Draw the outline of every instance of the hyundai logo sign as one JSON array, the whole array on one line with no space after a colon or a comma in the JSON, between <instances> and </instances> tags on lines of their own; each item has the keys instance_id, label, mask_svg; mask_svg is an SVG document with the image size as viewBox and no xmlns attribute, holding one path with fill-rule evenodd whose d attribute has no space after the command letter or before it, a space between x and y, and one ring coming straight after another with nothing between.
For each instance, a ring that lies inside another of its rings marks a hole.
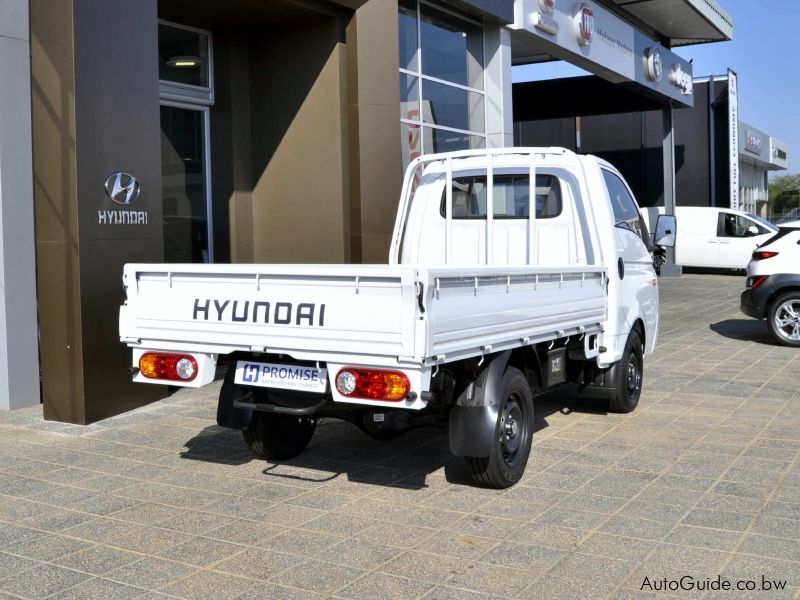
<instances>
[{"instance_id":1,"label":"hyundai logo sign","mask_svg":"<svg viewBox=\"0 0 800 600\"><path fill-rule=\"evenodd\" d=\"M105 182L105 190L108 197L114 202L121 205L128 205L136 201L139 197L141 193L141 189L140 185L134 176L125 172L116 172L109 175Z\"/></svg>"}]
</instances>

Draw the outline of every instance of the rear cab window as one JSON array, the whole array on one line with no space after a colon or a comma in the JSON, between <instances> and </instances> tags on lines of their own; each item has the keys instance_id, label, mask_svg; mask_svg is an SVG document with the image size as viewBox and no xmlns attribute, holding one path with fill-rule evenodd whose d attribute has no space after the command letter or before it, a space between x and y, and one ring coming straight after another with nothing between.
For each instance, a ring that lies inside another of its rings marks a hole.
<instances>
[{"instance_id":1,"label":"rear cab window","mask_svg":"<svg viewBox=\"0 0 800 600\"><path fill-rule=\"evenodd\" d=\"M529 215L530 179L528 174L495 174L493 178L494 185L493 194L493 219L527 219ZM452 216L453 220L464 219L487 219L487 178L484 174L473 176L454 177L452 185ZM535 205L536 219L555 218L561 214L563 205L561 183L555 175L536 174ZM442 217L446 217L446 189L442 194L440 213Z\"/></svg>"}]
</instances>

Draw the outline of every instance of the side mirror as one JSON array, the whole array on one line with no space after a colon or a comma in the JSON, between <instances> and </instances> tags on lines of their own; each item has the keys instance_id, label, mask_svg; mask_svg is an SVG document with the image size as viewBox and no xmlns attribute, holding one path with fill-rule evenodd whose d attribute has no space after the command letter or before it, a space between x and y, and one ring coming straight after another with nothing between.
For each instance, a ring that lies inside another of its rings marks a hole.
<instances>
[{"instance_id":1,"label":"side mirror","mask_svg":"<svg viewBox=\"0 0 800 600\"><path fill-rule=\"evenodd\" d=\"M654 238L655 245L665 247L674 247L675 245L677 226L677 221L675 215L660 215L657 220Z\"/></svg>"},{"instance_id":2,"label":"side mirror","mask_svg":"<svg viewBox=\"0 0 800 600\"><path fill-rule=\"evenodd\" d=\"M747 229L748 236L755 236L759 235L759 229L754 224Z\"/></svg>"}]
</instances>

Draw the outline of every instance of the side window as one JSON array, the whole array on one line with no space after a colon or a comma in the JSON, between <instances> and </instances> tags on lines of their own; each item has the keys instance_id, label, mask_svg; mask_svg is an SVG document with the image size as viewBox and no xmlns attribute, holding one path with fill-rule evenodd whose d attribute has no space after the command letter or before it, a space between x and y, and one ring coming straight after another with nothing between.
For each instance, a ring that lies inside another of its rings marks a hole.
<instances>
[{"instance_id":1,"label":"side window","mask_svg":"<svg viewBox=\"0 0 800 600\"><path fill-rule=\"evenodd\" d=\"M769 233L767 229L756 222L741 215L730 213L720 212L718 218L717 237L724 237L742 238ZM753 233L750 229L755 227L758 233Z\"/></svg>"},{"instance_id":2,"label":"side window","mask_svg":"<svg viewBox=\"0 0 800 600\"><path fill-rule=\"evenodd\" d=\"M527 219L529 212L529 176L525 174L517 175L494 175L493 206L493 219ZM486 175L453 178L452 194L452 219L485 219L487 215L487 190ZM536 219L553 218L559 216L562 210L562 194L560 180L553 175L537 174L536 179ZM446 217L446 193L443 193L440 208L441 217Z\"/></svg>"},{"instance_id":3,"label":"side window","mask_svg":"<svg viewBox=\"0 0 800 600\"><path fill-rule=\"evenodd\" d=\"M632 231L641 237L642 236L641 223L641 218L636 203L621 178L612 172L602 169L603 176L607 187L615 219L615 225Z\"/></svg>"}]
</instances>

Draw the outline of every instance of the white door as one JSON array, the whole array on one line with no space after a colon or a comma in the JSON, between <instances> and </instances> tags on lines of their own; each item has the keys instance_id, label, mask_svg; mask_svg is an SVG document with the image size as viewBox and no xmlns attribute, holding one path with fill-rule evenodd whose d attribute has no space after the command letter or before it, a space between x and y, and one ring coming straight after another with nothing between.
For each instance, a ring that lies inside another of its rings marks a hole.
<instances>
[{"instance_id":1,"label":"white door","mask_svg":"<svg viewBox=\"0 0 800 600\"><path fill-rule=\"evenodd\" d=\"M720 211L718 219L717 234L719 259L718 266L722 268L745 269L755 248L772 236L773 232L756 221L738 213L724 211Z\"/></svg>"},{"instance_id":2,"label":"white door","mask_svg":"<svg viewBox=\"0 0 800 600\"><path fill-rule=\"evenodd\" d=\"M648 346L651 346L655 338L658 320L658 295L652 257L643 240L639 210L629 189L619 175L606 169L602 170L615 218L615 230L621 265L618 265L619 273L609 273L609 277L617 277L622 274L619 286L620 309L624 314L627 331L614 333L620 334L629 332L639 314L643 317Z\"/></svg>"}]
</instances>

